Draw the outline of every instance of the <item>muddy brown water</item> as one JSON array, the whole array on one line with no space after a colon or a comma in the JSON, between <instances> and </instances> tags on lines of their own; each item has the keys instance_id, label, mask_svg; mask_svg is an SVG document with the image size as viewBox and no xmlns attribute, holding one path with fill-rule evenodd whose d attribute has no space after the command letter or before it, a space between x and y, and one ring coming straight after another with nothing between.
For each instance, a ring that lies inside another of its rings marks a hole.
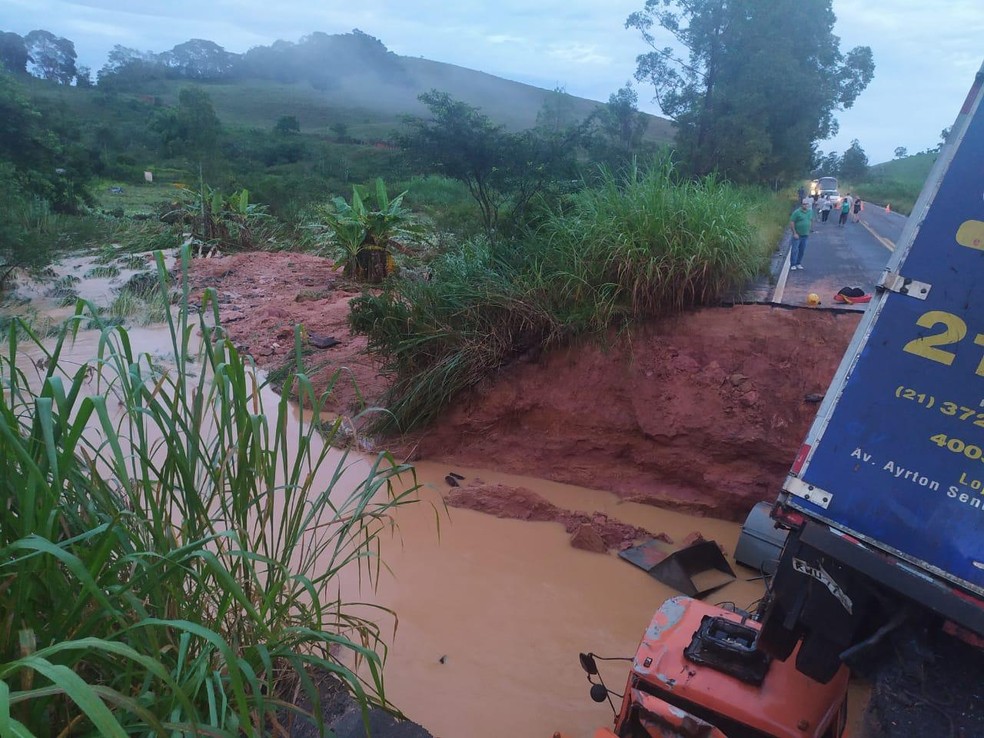
<instances>
[{"instance_id":1,"label":"muddy brown water","mask_svg":"<svg viewBox=\"0 0 984 738\"><path fill-rule=\"evenodd\" d=\"M613 554L597 554L572 548L562 524L502 519L470 510L444 507L445 477L452 470L470 481L527 488L563 509L604 513L613 519L667 534L677 542L695 531L718 543L732 556L741 527L734 523L683 514L625 501L607 492L497 472L492 458L486 468L465 468L430 462L415 463L420 502L395 512L396 528L381 537L381 558L386 567L373 588L349 572L340 583L345 598L387 607L396 617L380 619L389 646L384 670L386 698L439 738L497 738L501 736L551 736L557 730L576 738L590 737L597 727L611 725L611 709L589 700L587 679L577 664L579 651L591 651L602 656L631 657L653 612L665 599L677 593ZM705 598L748 608L762 595L764 586L752 570L735 565L739 578ZM137 350L159 355L167 352L171 342L166 327L134 328L129 335ZM95 332L83 331L66 358L81 362L94 355ZM611 688L621 693L627 674L625 662L603 662L602 673ZM342 484L357 484L373 459L349 452L350 469ZM864 685L853 685L850 699L858 708L868 695ZM269 390L264 397L268 412L277 402ZM856 725L861 710L852 708L852 723Z\"/></svg>"}]
</instances>

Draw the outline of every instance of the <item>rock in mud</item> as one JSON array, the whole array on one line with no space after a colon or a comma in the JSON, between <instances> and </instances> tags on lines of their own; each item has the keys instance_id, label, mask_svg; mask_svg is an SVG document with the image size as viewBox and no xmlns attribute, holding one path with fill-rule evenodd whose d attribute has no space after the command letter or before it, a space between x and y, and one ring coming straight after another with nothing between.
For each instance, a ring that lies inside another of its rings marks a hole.
<instances>
[{"instance_id":1,"label":"rock in mud","mask_svg":"<svg viewBox=\"0 0 984 738\"><path fill-rule=\"evenodd\" d=\"M339 340L332 336L328 336L314 333L309 333L308 340L312 346L323 349L335 346L341 343Z\"/></svg>"},{"instance_id":2,"label":"rock in mud","mask_svg":"<svg viewBox=\"0 0 984 738\"><path fill-rule=\"evenodd\" d=\"M371 708L368 713L368 733L360 706L336 678L328 675L314 676L319 688L319 694L326 734L339 738L365 738L368 734L375 738L433 738L432 734L420 725L407 720L402 720L379 708ZM289 735L293 738L314 738L321 735L313 721L298 718L290 719L285 715ZM299 703L303 710L311 711L310 702L305 697Z\"/></svg>"},{"instance_id":3,"label":"rock in mud","mask_svg":"<svg viewBox=\"0 0 984 738\"><path fill-rule=\"evenodd\" d=\"M590 524L581 524L577 528L571 538L571 544L574 548L599 553L607 553L608 548L598 531Z\"/></svg>"}]
</instances>

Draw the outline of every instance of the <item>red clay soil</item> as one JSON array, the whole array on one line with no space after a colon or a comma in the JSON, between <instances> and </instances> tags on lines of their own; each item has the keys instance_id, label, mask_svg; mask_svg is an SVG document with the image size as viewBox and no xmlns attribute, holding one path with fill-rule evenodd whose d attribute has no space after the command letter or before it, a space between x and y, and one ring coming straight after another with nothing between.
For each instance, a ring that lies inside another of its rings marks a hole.
<instances>
[{"instance_id":1,"label":"red clay soil","mask_svg":"<svg viewBox=\"0 0 984 738\"><path fill-rule=\"evenodd\" d=\"M670 543L674 542L664 533L651 531L615 520L600 512L588 513L571 511L558 507L531 490L498 484L486 484L476 481L467 486L454 489L444 498L449 505L480 511L500 517L532 521L548 521L561 523L572 537L571 542L575 547L604 554L610 549L620 550L635 543L654 538Z\"/></svg>"},{"instance_id":2,"label":"red clay soil","mask_svg":"<svg viewBox=\"0 0 984 738\"><path fill-rule=\"evenodd\" d=\"M738 520L758 501L773 499L817 410L816 402L825 391L857 325L860 316L809 309L794 310L750 305L702 310L644 326L606 348L587 343L548 353L537 360L514 364L458 402L434 427L414 439L416 456L472 466L485 466L614 492L626 498L687 511Z\"/></svg>"},{"instance_id":3,"label":"red clay soil","mask_svg":"<svg viewBox=\"0 0 984 738\"><path fill-rule=\"evenodd\" d=\"M325 390L337 373L336 383L325 405L330 412L353 415L366 407L363 398L379 399L388 384L379 373L379 364L366 354L366 337L350 333L347 320L350 300L361 293L361 288L345 280L329 260L307 254L257 252L193 261L190 276L191 285L200 293L207 286L217 290L221 323L241 352L252 354L259 368L277 370L294 356L294 325L303 325L309 338L334 338L339 342L330 348L318 349L308 344L303 366L318 389Z\"/></svg>"},{"instance_id":4,"label":"red clay soil","mask_svg":"<svg viewBox=\"0 0 984 738\"><path fill-rule=\"evenodd\" d=\"M411 457L501 470L611 491L625 498L732 520L741 520L755 502L774 498L861 316L856 313L746 305L706 309L655 322L613 339L607 347L590 342L515 361L486 383L461 397L435 425L411 437L382 444ZM347 287L328 261L307 255L259 253L196 261L191 272L194 285L217 287L224 322L233 340L268 370L281 366L293 352L293 325L303 323L310 335L337 337L339 346L313 351L306 366L320 366L313 379L323 387L337 368L356 381L363 397L372 405L387 386L377 363L364 354L365 338L350 335L346 321L348 302L359 290ZM333 410L347 414L359 409L359 397L348 380L334 393Z\"/></svg>"}]
</instances>

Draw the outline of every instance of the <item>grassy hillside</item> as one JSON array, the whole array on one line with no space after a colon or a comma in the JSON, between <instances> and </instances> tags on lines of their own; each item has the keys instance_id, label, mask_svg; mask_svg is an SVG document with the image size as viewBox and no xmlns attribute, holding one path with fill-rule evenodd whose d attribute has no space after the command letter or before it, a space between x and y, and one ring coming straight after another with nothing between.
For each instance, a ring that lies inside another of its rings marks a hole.
<instances>
[{"instance_id":1,"label":"grassy hillside","mask_svg":"<svg viewBox=\"0 0 984 738\"><path fill-rule=\"evenodd\" d=\"M846 190L859 193L865 200L882 205L889 204L898 212L909 214L938 155L933 152L918 154L871 166L866 181L858 183L850 183Z\"/></svg>"},{"instance_id":2,"label":"grassy hillside","mask_svg":"<svg viewBox=\"0 0 984 738\"><path fill-rule=\"evenodd\" d=\"M554 92L458 66L416 58L400 57L406 74L395 77L370 68L360 73L341 75L319 89L306 82L284 83L257 79L228 82L195 83L177 80L155 80L132 96L132 106L176 105L180 88L199 84L207 91L222 122L226 126L270 130L281 116L295 116L303 133L331 135L330 126L338 124L348 125L350 135L367 139L387 137L399 124L403 115L425 116L428 110L417 98L422 93L436 89L478 108L493 121L515 131L533 127L545 102ZM97 119L103 116L100 95L88 90L35 83L35 94L56 96L85 118ZM668 119L647 115L649 123L645 138L653 143L669 143L673 137L673 125ZM567 100L571 122L582 120L600 107L601 103L569 95Z\"/></svg>"},{"instance_id":3,"label":"grassy hillside","mask_svg":"<svg viewBox=\"0 0 984 738\"><path fill-rule=\"evenodd\" d=\"M936 152L930 153L921 153L871 166L869 170L869 179L881 179L922 186L938 156Z\"/></svg>"}]
</instances>

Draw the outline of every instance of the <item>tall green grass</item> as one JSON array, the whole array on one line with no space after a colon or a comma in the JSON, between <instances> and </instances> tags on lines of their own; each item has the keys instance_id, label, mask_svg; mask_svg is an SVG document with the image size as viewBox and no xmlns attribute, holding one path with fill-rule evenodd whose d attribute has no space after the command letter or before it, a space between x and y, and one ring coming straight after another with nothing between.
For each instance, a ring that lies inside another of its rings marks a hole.
<instances>
[{"instance_id":1,"label":"tall green grass","mask_svg":"<svg viewBox=\"0 0 984 738\"><path fill-rule=\"evenodd\" d=\"M0 611L0 735L260 735L274 732L295 709L291 693L305 691L317 709L320 701L310 670L326 670L341 679L363 704L385 701L381 670L384 648L379 625L354 613L344 600L339 577L350 566L374 578L380 564L375 538L413 493L393 485L395 476L410 471L383 454L360 468L321 439L340 430L318 422L324 399L300 371L286 381L304 400L298 423L284 391L274 408L265 408L259 379L218 327L214 295L206 294L203 315L193 320L186 280L179 310L167 320L172 354L164 361L137 352L124 328L102 328L93 359L74 364L69 352L81 325L95 312L83 302L51 346L24 326L10 326L0 365ZM164 261L158 257L157 268L164 283ZM352 661L366 664L360 678Z\"/></svg>"},{"instance_id":2,"label":"tall green grass","mask_svg":"<svg viewBox=\"0 0 984 738\"><path fill-rule=\"evenodd\" d=\"M364 295L352 302L352 327L367 334L370 348L382 356L395 381L384 402L392 414L380 417L373 429L380 433L405 431L432 421L458 392L474 385L520 353L660 315L719 301L762 271L788 212L783 208L778 227L763 228L755 224L766 214L774 218L777 208L767 193L738 188L712 178L697 181L677 180L669 160L645 168L633 167L620 175L604 172L599 182L569 197L561 206L543 211L531 233L520 242L492 247L478 240L432 262L431 281L393 281L381 295Z\"/></svg>"}]
</instances>

